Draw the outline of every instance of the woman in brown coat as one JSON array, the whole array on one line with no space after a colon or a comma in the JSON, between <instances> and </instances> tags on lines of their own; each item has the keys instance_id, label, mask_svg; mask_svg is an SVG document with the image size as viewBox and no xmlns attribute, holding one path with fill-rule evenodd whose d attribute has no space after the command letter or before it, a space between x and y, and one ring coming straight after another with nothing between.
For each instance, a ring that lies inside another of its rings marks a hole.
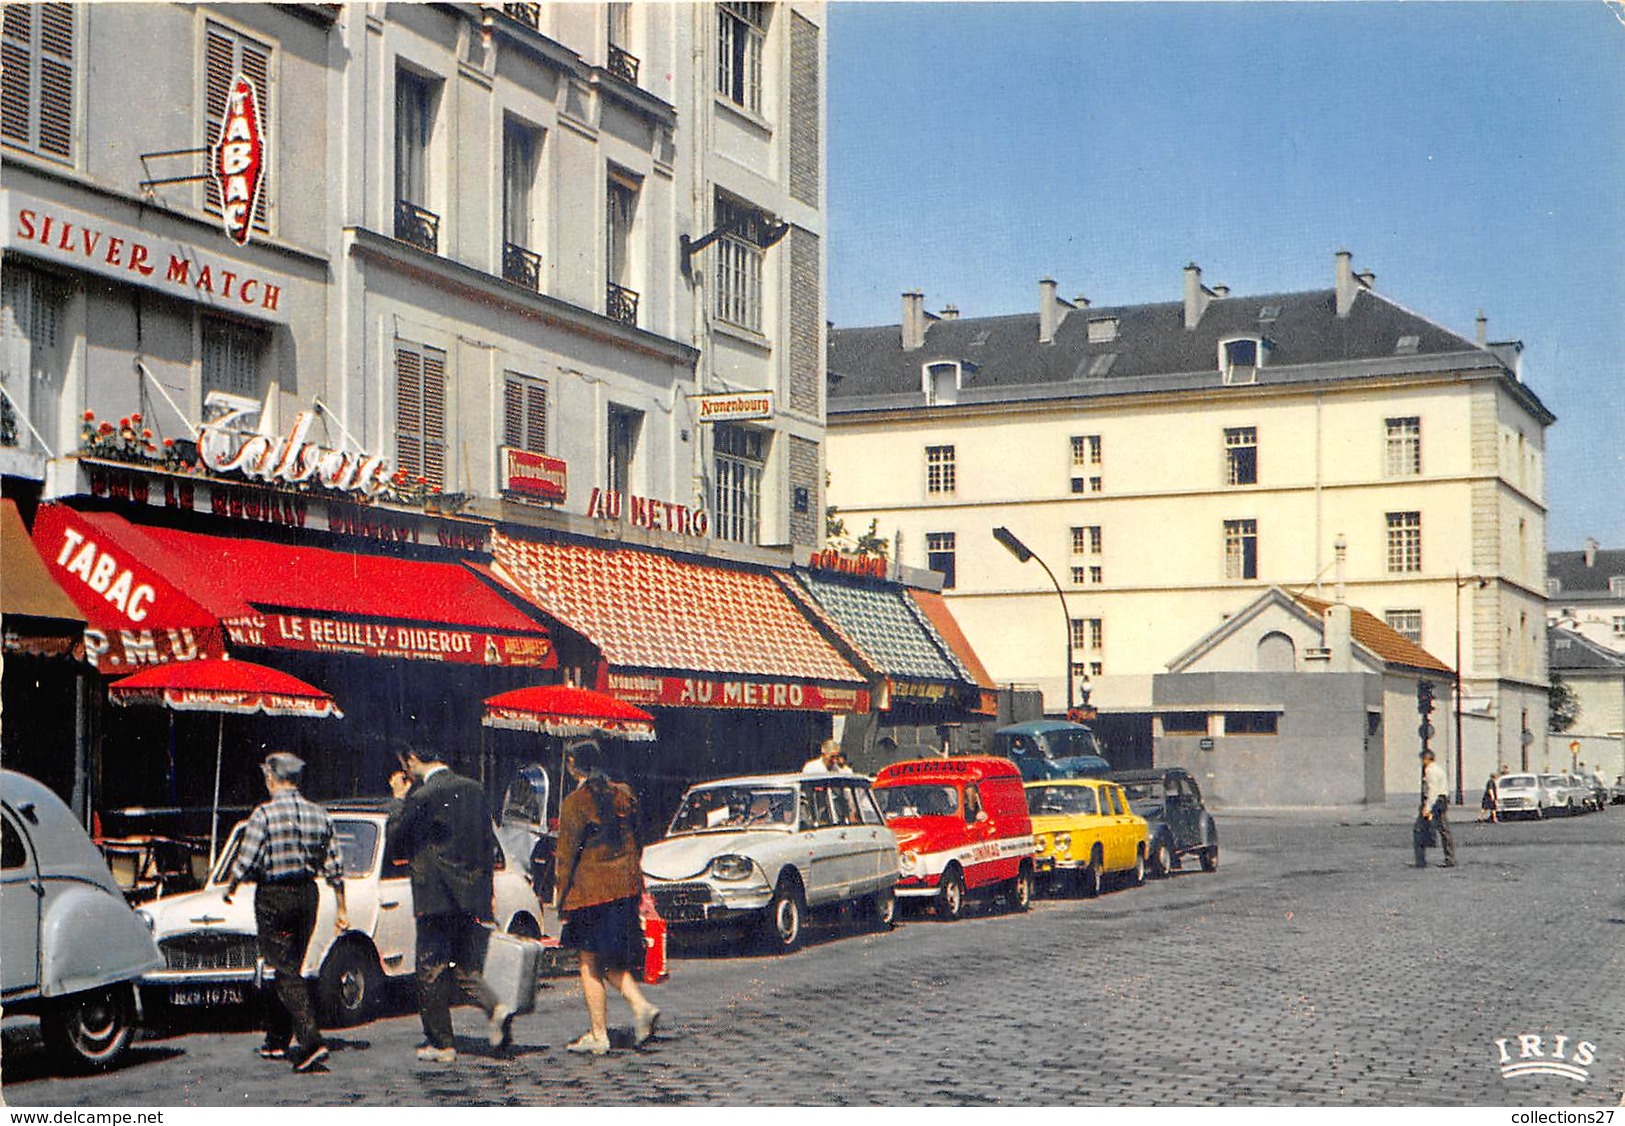
<instances>
[{"instance_id":1,"label":"woman in brown coat","mask_svg":"<svg viewBox=\"0 0 1625 1126\"><path fill-rule=\"evenodd\" d=\"M608 1049L606 979L625 999L633 1011L635 1043L641 1046L654 1032L660 1011L642 995L633 970L642 964L644 948L639 909L642 894L641 849L636 838L637 798L628 786L610 782L600 767L600 748L588 741L567 750L566 769L579 785L562 804L558 840L558 907L564 919L560 945L579 951L581 979L591 1030L566 1047L571 1051L603 1055Z\"/></svg>"}]
</instances>

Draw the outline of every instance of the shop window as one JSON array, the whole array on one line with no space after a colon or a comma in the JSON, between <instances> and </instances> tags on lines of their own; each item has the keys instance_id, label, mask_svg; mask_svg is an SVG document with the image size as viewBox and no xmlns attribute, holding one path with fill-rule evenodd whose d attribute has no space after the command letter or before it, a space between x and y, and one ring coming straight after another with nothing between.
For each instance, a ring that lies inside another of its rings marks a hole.
<instances>
[{"instance_id":1,"label":"shop window","mask_svg":"<svg viewBox=\"0 0 1625 1126\"><path fill-rule=\"evenodd\" d=\"M716 91L733 103L754 113L762 111L763 55L766 31L772 10L771 3L730 0L717 5L718 33Z\"/></svg>"},{"instance_id":2,"label":"shop window","mask_svg":"<svg viewBox=\"0 0 1625 1126\"><path fill-rule=\"evenodd\" d=\"M503 422L505 446L543 455L547 452L548 384L544 381L509 371L504 378Z\"/></svg>"},{"instance_id":3,"label":"shop window","mask_svg":"<svg viewBox=\"0 0 1625 1126\"><path fill-rule=\"evenodd\" d=\"M943 590L954 589L956 580L956 534L952 532L926 533L927 561L927 568L943 575Z\"/></svg>"},{"instance_id":4,"label":"shop window","mask_svg":"<svg viewBox=\"0 0 1625 1126\"><path fill-rule=\"evenodd\" d=\"M1418 475L1421 471L1420 422L1419 416L1389 418L1385 420L1385 475L1390 476Z\"/></svg>"},{"instance_id":5,"label":"shop window","mask_svg":"<svg viewBox=\"0 0 1625 1126\"><path fill-rule=\"evenodd\" d=\"M765 465L766 433L758 429L725 423L715 425L716 527L718 538L742 543L755 544L760 542L761 479Z\"/></svg>"},{"instance_id":6,"label":"shop window","mask_svg":"<svg viewBox=\"0 0 1625 1126\"><path fill-rule=\"evenodd\" d=\"M1229 579L1256 579L1258 575L1258 541L1257 522L1253 519L1242 519L1224 521L1225 577Z\"/></svg>"},{"instance_id":7,"label":"shop window","mask_svg":"<svg viewBox=\"0 0 1625 1126\"><path fill-rule=\"evenodd\" d=\"M223 318L203 316L201 326L201 380L204 397L214 390L255 399L261 398L263 393L262 371L269 335L264 329Z\"/></svg>"},{"instance_id":8,"label":"shop window","mask_svg":"<svg viewBox=\"0 0 1625 1126\"><path fill-rule=\"evenodd\" d=\"M1391 512L1386 514L1387 532L1387 569L1389 573L1416 573L1422 571L1422 539L1420 512Z\"/></svg>"},{"instance_id":9,"label":"shop window","mask_svg":"<svg viewBox=\"0 0 1625 1126\"><path fill-rule=\"evenodd\" d=\"M0 445L60 454L55 441L60 429L61 400L70 349L62 324L70 290L66 282L51 274L7 263L0 270L0 380L5 392L0 398Z\"/></svg>"},{"instance_id":10,"label":"shop window","mask_svg":"<svg viewBox=\"0 0 1625 1126\"><path fill-rule=\"evenodd\" d=\"M443 487L445 483L446 451L446 353L441 349L397 344L395 353L396 373L396 466L413 479L421 478L430 486Z\"/></svg>"},{"instance_id":11,"label":"shop window","mask_svg":"<svg viewBox=\"0 0 1625 1126\"><path fill-rule=\"evenodd\" d=\"M1231 486L1256 484L1258 480L1258 453L1257 432L1255 427L1238 427L1224 429L1226 468L1226 483Z\"/></svg>"},{"instance_id":12,"label":"shop window","mask_svg":"<svg viewBox=\"0 0 1625 1126\"><path fill-rule=\"evenodd\" d=\"M240 74L254 87L260 116L260 128L266 154L275 153L277 140L271 129L269 77L273 47L210 20L205 26L205 84L204 117L201 133L205 143L211 146L217 143L233 83ZM271 172L274 160L264 161L253 218L253 230L268 231L268 213L273 181ZM211 175L204 180L204 211L212 215L221 215L222 205L218 181Z\"/></svg>"},{"instance_id":13,"label":"shop window","mask_svg":"<svg viewBox=\"0 0 1625 1126\"><path fill-rule=\"evenodd\" d=\"M0 138L5 145L45 157L71 163L74 155L75 114L74 109L77 63L76 24L78 6L70 3L6 3L3 18L3 63L0 67Z\"/></svg>"},{"instance_id":14,"label":"shop window","mask_svg":"<svg viewBox=\"0 0 1625 1126\"><path fill-rule=\"evenodd\" d=\"M608 407L606 443L606 487L625 496L631 492L634 479L635 461L643 417L642 412L614 405Z\"/></svg>"}]
</instances>

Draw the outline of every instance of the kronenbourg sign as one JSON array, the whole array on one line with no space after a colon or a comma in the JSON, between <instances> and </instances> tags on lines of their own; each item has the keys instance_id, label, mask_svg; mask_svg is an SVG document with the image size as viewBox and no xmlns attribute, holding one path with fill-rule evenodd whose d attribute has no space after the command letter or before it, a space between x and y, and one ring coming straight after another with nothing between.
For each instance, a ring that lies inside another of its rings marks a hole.
<instances>
[{"instance_id":1,"label":"kronenbourg sign","mask_svg":"<svg viewBox=\"0 0 1625 1126\"><path fill-rule=\"evenodd\" d=\"M256 207L264 177L264 141L258 100L254 86L245 76L238 74L231 85L217 143L211 151L211 169L220 193L223 221L228 236L240 246L248 243Z\"/></svg>"}]
</instances>

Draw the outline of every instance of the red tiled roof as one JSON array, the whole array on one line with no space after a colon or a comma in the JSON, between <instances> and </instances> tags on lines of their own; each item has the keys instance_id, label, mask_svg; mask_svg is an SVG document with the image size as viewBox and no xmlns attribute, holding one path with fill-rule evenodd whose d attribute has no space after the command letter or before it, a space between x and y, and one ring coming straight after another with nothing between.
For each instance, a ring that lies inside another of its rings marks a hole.
<instances>
[{"instance_id":1,"label":"red tiled roof","mask_svg":"<svg viewBox=\"0 0 1625 1126\"><path fill-rule=\"evenodd\" d=\"M729 674L860 684L865 680L792 602L772 574L681 561L657 552L569 543L536 543L494 532L492 549L497 571L528 599L597 644L611 667Z\"/></svg>"},{"instance_id":2,"label":"red tiled roof","mask_svg":"<svg viewBox=\"0 0 1625 1126\"><path fill-rule=\"evenodd\" d=\"M1451 667L1399 633L1366 610L1351 606L1351 631L1353 639L1389 664L1453 674ZM1323 617L1331 603L1301 595L1293 595L1296 601L1319 617Z\"/></svg>"}]
</instances>

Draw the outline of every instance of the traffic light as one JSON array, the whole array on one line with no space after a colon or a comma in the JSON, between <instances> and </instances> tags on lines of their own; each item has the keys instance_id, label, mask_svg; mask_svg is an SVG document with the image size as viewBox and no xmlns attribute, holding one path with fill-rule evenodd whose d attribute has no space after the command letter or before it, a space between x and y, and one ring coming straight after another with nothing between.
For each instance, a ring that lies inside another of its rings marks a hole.
<instances>
[{"instance_id":1,"label":"traffic light","mask_svg":"<svg viewBox=\"0 0 1625 1126\"><path fill-rule=\"evenodd\" d=\"M1434 693L1434 684L1430 680L1422 679L1417 682L1417 705L1419 714L1423 716L1429 715L1435 710Z\"/></svg>"}]
</instances>

